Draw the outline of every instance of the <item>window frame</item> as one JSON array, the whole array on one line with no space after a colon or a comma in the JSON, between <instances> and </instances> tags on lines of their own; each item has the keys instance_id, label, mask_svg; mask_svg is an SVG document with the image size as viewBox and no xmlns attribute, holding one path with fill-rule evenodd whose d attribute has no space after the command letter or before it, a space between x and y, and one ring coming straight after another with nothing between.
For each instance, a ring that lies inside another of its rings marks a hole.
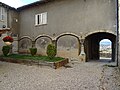
<instances>
[{"instance_id":1,"label":"window frame","mask_svg":"<svg viewBox=\"0 0 120 90\"><path fill-rule=\"evenodd\" d=\"M4 21L4 8L2 7L0 7L0 21Z\"/></svg>"},{"instance_id":2,"label":"window frame","mask_svg":"<svg viewBox=\"0 0 120 90\"><path fill-rule=\"evenodd\" d=\"M35 26L46 25L47 23L47 12L43 12L45 13L36 14L35 17Z\"/></svg>"}]
</instances>

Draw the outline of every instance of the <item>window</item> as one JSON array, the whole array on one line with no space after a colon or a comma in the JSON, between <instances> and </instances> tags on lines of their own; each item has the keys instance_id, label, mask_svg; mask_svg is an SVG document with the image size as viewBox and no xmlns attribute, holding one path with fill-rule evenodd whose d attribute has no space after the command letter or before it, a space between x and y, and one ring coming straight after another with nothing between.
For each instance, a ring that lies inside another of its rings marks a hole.
<instances>
[{"instance_id":1,"label":"window","mask_svg":"<svg viewBox=\"0 0 120 90\"><path fill-rule=\"evenodd\" d=\"M0 7L0 20L4 20L4 8L2 7Z\"/></svg>"},{"instance_id":2,"label":"window","mask_svg":"<svg viewBox=\"0 0 120 90\"><path fill-rule=\"evenodd\" d=\"M40 25L47 24L47 12L46 12L44 13L43 13L35 15L35 25Z\"/></svg>"}]
</instances>

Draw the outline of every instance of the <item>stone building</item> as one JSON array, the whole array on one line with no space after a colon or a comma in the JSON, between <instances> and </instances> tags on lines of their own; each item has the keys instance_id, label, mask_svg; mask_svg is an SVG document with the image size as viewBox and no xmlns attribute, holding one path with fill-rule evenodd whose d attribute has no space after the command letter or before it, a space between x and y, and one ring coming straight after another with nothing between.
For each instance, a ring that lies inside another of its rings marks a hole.
<instances>
[{"instance_id":1,"label":"stone building","mask_svg":"<svg viewBox=\"0 0 120 90\"><path fill-rule=\"evenodd\" d=\"M0 3L0 47L1 45L0 50L0 54L2 54L2 47L4 44L3 40L1 39L7 35L12 34L10 33L18 34L19 25L18 27L19 23L18 25L18 15L19 15L16 9L1 2ZM13 42L16 43L16 41Z\"/></svg>"},{"instance_id":2,"label":"stone building","mask_svg":"<svg viewBox=\"0 0 120 90\"><path fill-rule=\"evenodd\" d=\"M17 8L14 13L9 14L7 15L15 16L10 19L9 18L9 23L12 19L12 22L8 25L10 28L13 34L15 34L14 33L19 35L19 53L29 53L29 48L33 46L31 41L35 41L35 45L38 49L37 55L38 54L46 55L45 54L46 50L46 46L50 43L54 43L56 45L57 49L57 56L59 56L71 58L75 58L80 59L85 61L94 60L99 60L99 42L104 39L109 39L112 43L112 60L115 61L116 57L116 48L117 44L116 40L117 32L118 28L117 27L117 6L117 0L42 0ZM15 19L15 23L13 23L14 21Z\"/></svg>"}]
</instances>

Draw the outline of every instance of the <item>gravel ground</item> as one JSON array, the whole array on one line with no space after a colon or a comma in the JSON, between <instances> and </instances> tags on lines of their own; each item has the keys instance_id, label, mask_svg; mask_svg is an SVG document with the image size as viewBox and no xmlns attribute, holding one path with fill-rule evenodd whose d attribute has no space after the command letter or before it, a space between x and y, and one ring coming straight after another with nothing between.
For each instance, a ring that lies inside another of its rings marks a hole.
<instances>
[{"instance_id":1,"label":"gravel ground","mask_svg":"<svg viewBox=\"0 0 120 90\"><path fill-rule=\"evenodd\" d=\"M95 62L90 61L92 62L81 63L83 62L73 62L69 63L66 67L62 67L58 69L55 70L55 69L45 66L30 66L17 64L2 62L0 62L0 90L120 90L120 76L119 71L117 67L108 67L106 62ZM109 64L111 64L110 62Z\"/></svg>"}]
</instances>

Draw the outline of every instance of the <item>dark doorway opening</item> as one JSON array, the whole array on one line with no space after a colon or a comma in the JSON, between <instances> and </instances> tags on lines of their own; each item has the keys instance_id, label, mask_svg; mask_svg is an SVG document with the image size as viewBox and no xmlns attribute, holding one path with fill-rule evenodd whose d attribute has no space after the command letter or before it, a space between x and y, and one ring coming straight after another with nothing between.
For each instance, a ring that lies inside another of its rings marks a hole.
<instances>
[{"instance_id":1,"label":"dark doorway opening","mask_svg":"<svg viewBox=\"0 0 120 90\"><path fill-rule=\"evenodd\" d=\"M89 35L85 38L85 44L84 42L85 46L86 60L86 61L95 60L100 60L100 50L99 52L100 48L100 44L99 46L101 40L107 39L111 41L112 45L111 43L111 61L115 61L115 51L116 47L115 49L116 45L116 36L114 34L103 32L100 32L96 33Z\"/></svg>"}]
</instances>

